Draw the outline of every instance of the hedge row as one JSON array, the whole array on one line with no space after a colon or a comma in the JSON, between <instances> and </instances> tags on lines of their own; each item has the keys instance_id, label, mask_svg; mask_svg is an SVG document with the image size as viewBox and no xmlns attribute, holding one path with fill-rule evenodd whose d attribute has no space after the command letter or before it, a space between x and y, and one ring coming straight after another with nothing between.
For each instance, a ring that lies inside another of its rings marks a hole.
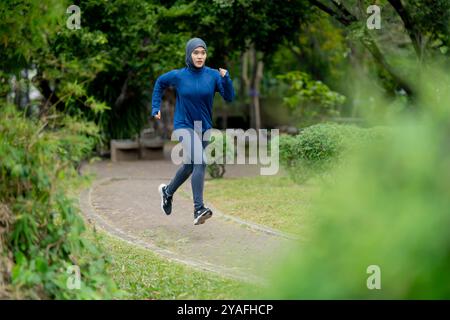
<instances>
[{"instance_id":1,"label":"hedge row","mask_svg":"<svg viewBox=\"0 0 450 320\"><path fill-rule=\"evenodd\" d=\"M346 154L350 151L364 146L375 140L381 139L388 134L387 129L382 127L368 128L361 128L354 125L342 125L330 123L324 123L311 126L304 129L298 135L294 136L284 135L280 136L280 162L290 175L294 181L301 183L316 175L322 175L326 174L334 167L342 163Z\"/></svg>"}]
</instances>

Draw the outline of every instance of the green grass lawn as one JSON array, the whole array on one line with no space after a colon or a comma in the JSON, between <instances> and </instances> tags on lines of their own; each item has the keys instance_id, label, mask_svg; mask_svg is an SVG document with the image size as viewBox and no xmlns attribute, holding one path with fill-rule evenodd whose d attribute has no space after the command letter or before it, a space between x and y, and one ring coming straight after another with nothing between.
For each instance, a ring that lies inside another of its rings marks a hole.
<instances>
[{"instance_id":1,"label":"green grass lawn","mask_svg":"<svg viewBox=\"0 0 450 320\"><path fill-rule=\"evenodd\" d=\"M262 176L235 178L228 178L209 180L205 182L205 200L212 203L218 209L227 214L238 217L242 219L271 227L285 232L301 234L305 231L306 220L311 201L315 189L312 184L298 185L291 181L288 176L280 176Z\"/></svg>"},{"instance_id":2,"label":"green grass lawn","mask_svg":"<svg viewBox=\"0 0 450 320\"><path fill-rule=\"evenodd\" d=\"M123 299L247 299L261 289L255 286L221 277L213 273L197 271L190 267L179 263L173 262L150 251L133 245L109 235L102 231L97 231L95 237L93 231L87 231L86 236L95 241L103 251L108 253L110 260L107 267L109 274L124 293L118 298Z\"/></svg>"}]
</instances>

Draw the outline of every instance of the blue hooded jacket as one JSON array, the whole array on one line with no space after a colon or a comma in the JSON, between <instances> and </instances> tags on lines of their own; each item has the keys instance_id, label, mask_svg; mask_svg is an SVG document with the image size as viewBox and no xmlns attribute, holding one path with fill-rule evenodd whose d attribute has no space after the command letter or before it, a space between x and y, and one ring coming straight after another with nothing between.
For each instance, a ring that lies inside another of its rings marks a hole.
<instances>
[{"instance_id":1,"label":"blue hooded jacket","mask_svg":"<svg viewBox=\"0 0 450 320\"><path fill-rule=\"evenodd\" d=\"M165 88L173 86L176 90L176 101L174 119L174 129L185 128L190 128L194 129L194 121L202 121L202 132L212 128L212 108L215 92L219 92L225 101L231 102L235 96L233 85L228 70L224 77L221 76L219 71L208 67L204 65L200 68L195 67L191 57L193 50L200 46L207 50L206 44L199 38L193 38L186 44L186 67L180 69L176 69L159 76L155 84L152 97L152 116L155 116L160 110L161 99Z\"/></svg>"}]
</instances>

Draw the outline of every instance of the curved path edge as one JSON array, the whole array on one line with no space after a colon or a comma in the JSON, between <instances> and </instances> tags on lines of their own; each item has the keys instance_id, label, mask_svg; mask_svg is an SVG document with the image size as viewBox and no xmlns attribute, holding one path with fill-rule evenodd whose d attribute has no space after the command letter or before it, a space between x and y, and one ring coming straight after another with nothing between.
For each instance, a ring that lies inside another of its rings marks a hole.
<instances>
[{"instance_id":1,"label":"curved path edge","mask_svg":"<svg viewBox=\"0 0 450 320\"><path fill-rule=\"evenodd\" d=\"M97 186L116 180L142 180L140 179L125 177L109 177L94 181L90 187L83 190L79 196L79 203L82 214L87 219L89 223L103 230L113 236L128 243L151 251L169 260L184 264L193 268L217 274L223 277L229 278L249 283L262 285L266 285L266 281L262 278L240 272L233 271L221 266L211 264L204 261L182 257L169 250L163 249L148 241L143 241L136 237L114 226L98 214L93 206L91 201L93 192ZM293 237L266 227L244 221L240 219L225 214L210 206L222 218L226 220L231 220L251 228L255 230L290 239ZM146 180L153 180L151 179L143 179Z\"/></svg>"}]
</instances>

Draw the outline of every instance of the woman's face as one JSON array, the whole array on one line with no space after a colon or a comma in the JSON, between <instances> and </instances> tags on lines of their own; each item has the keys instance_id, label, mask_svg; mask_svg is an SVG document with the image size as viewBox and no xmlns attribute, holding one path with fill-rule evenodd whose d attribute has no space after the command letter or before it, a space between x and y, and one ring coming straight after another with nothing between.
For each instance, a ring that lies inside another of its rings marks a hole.
<instances>
[{"instance_id":1,"label":"woman's face","mask_svg":"<svg viewBox=\"0 0 450 320\"><path fill-rule=\"evenodd\" d=\"M206 50L202 47L196 47L192 52L191 57L194 64L197 68L198 68L202 67L205 63L206 57L207 57Z\"/></svg>"}]
</instances>

